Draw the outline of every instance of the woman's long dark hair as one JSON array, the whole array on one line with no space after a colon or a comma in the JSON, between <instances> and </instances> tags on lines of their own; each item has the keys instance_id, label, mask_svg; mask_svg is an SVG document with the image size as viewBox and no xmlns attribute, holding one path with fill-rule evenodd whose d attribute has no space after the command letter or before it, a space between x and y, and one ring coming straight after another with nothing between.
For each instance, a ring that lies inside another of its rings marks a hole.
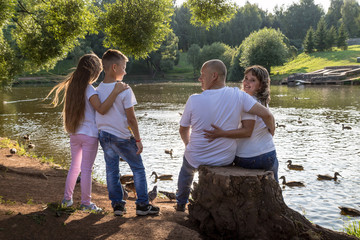
<instances>
[{"instance_id":1,"label":"woman's long dark hair","mask_svg":"<svg viewBox=\"0 0 360 240\"><path fill-rule=\"evenodd\" d=\"M260 86L259 90L255 93L255 97L259 100L262 105L267 106L269 103L271 99L270 98L270 77L268 71L263 67L259 65L254 65L247 68L246 67L245 74L246 74L250 72L260 81Z\"/></svg>"},{"instance_id":2,"label":"woman's long dark hair","mask_svg":"<svg viewBox=\"0 0 360 240\"><path fill-rule=\"evenodd\" d=\"M69 133L75 133L82 120L84 119L85 105L85 93L87 86L97 80L98 77L102 70L102 64L100 59L94 54L86 54L80 58L79 62L75 71L70 74L64 81L56 85L49 93L45 99L48 98L55 90L55 96L52 102L54 107L64 102L64 105L62 113L63 117L65 130ZM59 102L60 94L64 89L64 95L60 103Z\"/></svg>"}]
</instances>

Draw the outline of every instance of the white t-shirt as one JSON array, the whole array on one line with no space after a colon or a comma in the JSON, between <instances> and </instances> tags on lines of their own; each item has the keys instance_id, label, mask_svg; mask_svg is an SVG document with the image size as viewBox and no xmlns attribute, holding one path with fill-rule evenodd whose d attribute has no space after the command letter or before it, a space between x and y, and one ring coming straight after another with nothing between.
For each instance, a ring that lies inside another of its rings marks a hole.
<instances>
[{"instance_id":1,"label":"white t-shirt","mask_svg":"<svg viewBox=\"0 0 360 240\"><path fill-rule=\"evenodd\" d=\"M246 93L241 91L237 88L223 87L225 88L208 90L201 93L190 96L185 106L184 112L180 121L180 125L184 127L191 127L191 131L190 140L185 150L185 157L191 166L197 168L201 165L223 166L231 164L234 159L237 145L235 139L225 138L218 138L211 142L204 138L204 129L212 130L211 124L214 124L225 130L230 130L238 128L240 121L240 117L244 112L248 112L256 102L251 96Z\"/></svg>"},{"instance_id":2,"label":"white t-shirt","mask_svg":"<svg viewBox=\"0 0 360 240\"><path fill-rule=\"evenodd\" d=\"M134 94L131 88L130 88L120 93L117 97L115 101L112 106L106 114L102 115L96 112L96 120L97 126L99 130L105 131L118 137L124 139L129 139L131 136L130 130L128 128L128 124L125 110L134 106L137 102ZM103 103L112 91L116 82L110 83L105 83L101 82L99 86L96 89L99 95L100 101Z\"/></svg>"},{"instance_id":3,"label":"white t-shirt","mask_svg":"<svg viewBox=\"0 0 360 240\"><path fill-rule=\"evenodd\" d=\"M76 134L84 134L93 137L98 137L98 131L95 120L95 110L92 106L89 100L91 96L95 95L97 93L93 86L89 84L86 89L85 96L86 97L85 102L85 108L84 119L77 129L75 133Z\"/></svg>"},{"instance_id":4,"label":"white t-shirt","mask_svg":"<svg viewBox=\"0 0 360 240\"><path fill-rule=\"evenodd\" d=\"M237 147L236 156L247 158L258 156L275 150L275 146L273 140L273 138L268 129L266 125L260 117L246 113L240 120L255 120L255 125L251 137L247 138L243 138L237 139ZM255 101L257 99L254 97ZM241 123L240 126L241 128Z\"/></svg>"}]
</instances>

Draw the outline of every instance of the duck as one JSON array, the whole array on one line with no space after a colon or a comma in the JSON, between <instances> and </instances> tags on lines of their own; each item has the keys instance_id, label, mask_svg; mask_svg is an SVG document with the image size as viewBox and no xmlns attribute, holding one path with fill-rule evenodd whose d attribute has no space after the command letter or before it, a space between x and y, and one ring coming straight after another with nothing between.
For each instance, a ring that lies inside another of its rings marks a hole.
<instances>
[{"instance_id":1,"label":"duck","mask_svg":"<svg viewBox=\"0 0 360 240\"><path fill-rule=\"evenodd\" d=\"M341 207L337 207L341 210L341 214L344 215L356 216L360 216L360 211L356 209L347 207L345 207L339 206Z\"/></svg>"},{"instance_id":2,"label":"duck","mask_svg":"<svg viewBox=\"0 0 360 240\"><path fill-rule=\"evenodd\" d=\"M172 179L173 175L170 174L158 175L157 174L155 171L153 171L150 177L154 175L155 175L155 181L157 181L157 179L162 180L174 180Z\"/></svg>"},{"instance_id":3,"label":"duck","mask_svg":"<svg viewBox=\"0 0 360 240\"><path fill-rule=\"evenodd\" d=\"M16 148L11 148L10 150L10 154L16 154L17 152Z\"/></svg>"},{"instance_id":4,"label":"duck","mask_svg":"<svg viewBox=\"0 0 360 240\"><path fill-rule=\"evenodd\" d=\"M165 149L165 153L167 154L171 154L170 155L172 158L173 150L173 149L168 150L170 149Z\"/></svg>"},{"instance_id":5,"label":"duck","mask_svg":"<svg viewBox=\"0 0 360 240\"><path fill-rule=\"evenodd\" d=\"M131 192L130 191L134 193L136 199L137 193L136 195L136 190L135 186L134 181L130 181L132 182L127 182L125 185L125 189L127 192Z\"/></svg>"},{"instance_id":6,"label":"duck","mask_svg":"<svg viewBox=\"0 0 360 240\"><path fill-rule=\"evenodd\" d=\"M285 128L286 126L282 124L276 123L276 127L281 127Z\"/></svg>"},{"instance_id":7,"label":"duck","mask_svg":"<svg viewBox=\"0 0 360 240\"><path fill-rule=\"evenodd\" d=\"M79 184L81 181L81 176L80 174L77 178L76 183L77 184Z\"/></svg>"},{"instance_id":8,"label":"duck","mask_svg":"<svg viewBox=\"0 0 360 240\"><path fill-rule=\"evenodd\" d=\"M171 201L176 199L176 194L172 192L162 191L160 191L158 192L164 195Z\"/></svg>"},{"instance_id":9,"label":"duck","mask_svg":"<svg viewBox=\"0 0 360 240\"><path fill-rule=\"evenodd\" d=\"M29 134L25 134L23 137L24 140L30 140L30 135Z\"/></svg>"},{"instance_id":10,"label":"duck","mask_svg":"<svg viewBox=\"0 0 360 240\"><path fill-rule=\"evenodd\" d=\"M302 182L298 182L294 181L286 182L285 176L282 176L278 179L283 179L282 185L283 184L287 186L293 187L296 186L301 187L305 187L305 186Z\"/></svg>"},{"instance_id":11,"label":"duck","mask_svg":"<svg viewBox=\"0 0 360 240\"><path fill-rule=\"evenodd\" d=\"M288 163L287 167L292 170L304 170L303 166L301 165L293 165L291 160L288 160L287 163Z\"/></svg>"},{"instance_id":12,"label":"duck","mask_svg":"<svg viewBox=\"0 0 360 240\"><path fill-rule=\"evenodd\" d=\"M352 128L349 126L345 126L343 123L342 126L342 130L347 129L347 130L351 130Z\"/></svg>"},{"instance_id":13,"label":"duck","mask_svg":"<svg viewBox=\"0 0 360 240\"><path fill-rule=\"evenodd\" d=\"M133 175L129 174L125 174L127 175L122 175L120 176L120 180L121 184L127 184L125 183L130 182L134 180L133 177Z\"/></svg>"},{"instance_id":14,"label":"duck","mask_svg":"<svg viewBox=\"0 0 360 240\"><path fill-rule=\"evenodd\" d=\"M35 144L32 144L31 141L28 145L28 148L33 149L31 148L35 148Z\"/></svg>"},{"instance_id":15,"label":"duck","mask_svg":"<svg viewBox=\"0 0 360 240\"><path fill-rule=\"evenodd\" d=\"M342 176L337 172L335 172L334 175L334 177L332 177L329 175L317 175L317 179L320 180L332 180L337 181L337 176Z\"/></svg>"},{"instance_id":16,"label":"duck","mask_svg":"<svg viewBox=\"0 0 360 240\"><path fill-rule=\"evenodd\" d=\"M302 122L301 118L299 117L297 121L300 125Z\"/></svg>"},{"instance_id":17,"label":"duck","mask_svg":"<svg viewBox=\"0 0 360 240\"><path fill-rule=\"evenodd\" d=\"M157 195L157 185L155 185L152 190L148 192L148 198L151 203L156 199Z\"/></svg>"}]
</instances>

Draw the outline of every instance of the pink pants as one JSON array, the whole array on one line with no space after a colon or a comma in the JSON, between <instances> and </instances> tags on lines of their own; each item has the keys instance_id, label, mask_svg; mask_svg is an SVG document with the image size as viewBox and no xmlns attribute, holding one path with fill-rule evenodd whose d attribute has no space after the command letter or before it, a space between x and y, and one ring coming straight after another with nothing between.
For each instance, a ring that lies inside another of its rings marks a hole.
<instances>
[{"instance_id":1,"label":"pink pants","mask_svg":"<svg viewBox=\"0 0 360 240\"><path fill-rule=\"evenodd\" d=\"M77 178L81 171L81 204L88 205L90 204L92 187L92 169L96 156L98 148L98 140L96 137L92 137L82 134L74 134L70 136L71 155L72 157L71 165L67 177L65 186L64 199L68 200L72 199L73 193L76 183Z\"/></svg>"}]
</instances>

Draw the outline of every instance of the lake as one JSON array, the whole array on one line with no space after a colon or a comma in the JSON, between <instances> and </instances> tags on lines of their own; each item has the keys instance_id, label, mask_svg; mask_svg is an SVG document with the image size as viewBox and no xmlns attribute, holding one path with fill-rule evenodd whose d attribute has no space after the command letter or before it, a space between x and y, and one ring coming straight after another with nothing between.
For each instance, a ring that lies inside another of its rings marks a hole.
<instances>
[{"instance_id":1,"label":"lake","mask_svg":"<svg viewBox=\"0 0 360 240\"><path fill-rule=\"evenodd\" d=\"M286 176L287 181L303 181L306 188L283 188L283 196L287 205L301 213L312 222L334 230L342 230L345 222L360 219L340 215L339 206L346 206L360 209L360 177L359 173L360 165L360 129L359 125L360 117L360 86L301 86L297 87L277 86L272 86L270 107L278 123L287 126L283 128L277 128L274 139L277 150L279 162L279 176ZM178 133L180 116L189 95L202 92L198 82L190 83L166 82L168 83L130 84L137 98L136 113L143 142L144 148L142 155L148 178L149 189L156 184L160 190L176 191L176 186L178 174L182 161L184 146ZM31 134L31 140L36 146L33 152L39 156L53 157L58 164L70 164L70 152L68 135L63 130L61 115L61 108L49 108L46 102L42 101L52 87L46 86L24 86L12 88L11 92L0 93L0 136L8 137L17 141L25 134ZM96 179L105 182L105 167L102 150L99 148L93 174ZM316 174L328 174L333 175L337 170L341 175L338 181L318 181ZM150 178L152 171L162 174L174 174L174 181L154 181L154 177ZM304 171L289 170L286 165L287 160L292 160L293 164L300 164L304 166ZM121 174L131 174L130 169L126 163L120 162ZM173 149L173 157L165 153L165 149ZM350 126L353 130L342 130L342 124ZM238 86L234 82L228 86Z\"/></svg>"}]
</instances>

